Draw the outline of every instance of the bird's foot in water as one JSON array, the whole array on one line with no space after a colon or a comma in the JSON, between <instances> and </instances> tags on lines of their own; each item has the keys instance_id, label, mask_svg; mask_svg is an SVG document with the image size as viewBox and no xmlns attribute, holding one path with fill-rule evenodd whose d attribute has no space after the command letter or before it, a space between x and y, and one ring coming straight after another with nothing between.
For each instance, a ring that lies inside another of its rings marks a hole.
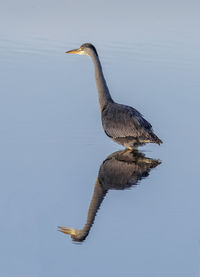
<instances>
[{"instance_id":1,"label":"bird's foot in water","mask_svg":"<svg viewBox=\"0 0 200 277\"><path fill-rule=\"evenodd\" d=\"M138 147L137 146L131 147L132 146L127 146L126 149L128 151L137 151L138 149Z\"/></svg>"}]
</instances>

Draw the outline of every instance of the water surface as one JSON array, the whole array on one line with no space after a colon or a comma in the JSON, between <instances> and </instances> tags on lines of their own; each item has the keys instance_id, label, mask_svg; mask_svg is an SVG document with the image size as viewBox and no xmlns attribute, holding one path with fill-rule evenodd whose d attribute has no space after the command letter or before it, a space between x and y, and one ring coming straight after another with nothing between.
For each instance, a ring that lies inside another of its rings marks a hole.
<instances>
[{"instance_id":1,"label":"water surface","mask_svg":"<svg viewBox=\"0 0 200 277\"><path fill-rule=\"evenodd\" d=\"M0 101L0 143L1 193L0 197L1 237L1 252L0 269L2 276L56 276L60 275L81 276L167 276L199 276L200 249L199 196L200 192L198 179L200 136L198 120L200 95L199 72L200 52L198 2L182 3L182 10L178 1L159 4L154 1L148 4L143 1L136 3L117 4L112 1L104 3L62 1L57 4L48 1L38 2L12 1L1 6L1 17L0 56L1 78ZM138 185L126 190L113 190L105 197L88 236L82 244L73 243L70 237L58 232L56 227L61 225L80 229L85 224L89 205L100 166L109 154L123 149L104 135L101 124L92 64L89 57L63 54L67 50L78 47L85 42L93 42L99 52L107 82L114 100L135 107L152 123L156 134L164 141L163 146L151 145L145 146L141 150L149 158L162 160L162 164L153 169L147 178L143 178Z\"/></svg>"}]
</instances>

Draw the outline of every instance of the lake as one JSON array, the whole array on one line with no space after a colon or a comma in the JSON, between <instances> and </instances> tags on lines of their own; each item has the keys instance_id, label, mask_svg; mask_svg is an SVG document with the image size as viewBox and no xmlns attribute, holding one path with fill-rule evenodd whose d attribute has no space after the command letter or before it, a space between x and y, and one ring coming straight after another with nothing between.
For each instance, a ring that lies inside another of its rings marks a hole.
<instances>
[{"instance_id":1,"label":"lake","mask_svg":"<svg viewBox=\"0 0 200 277\"><path fill-rule=\"evenodd\" d=\"M75 276L111 276L164 277L173 276L192 277L200 276L200 224L199 219L200 203L199 199L200 191L198 178L200 138L199 122L200 86L199 78L200 62L199 12L200 4L195 1L188 2L170 1L163 3L155 1L127 1L119 3L115 1L45 1L29 1L21 0L16 2L12 0L1 4L0 49L1 87L0 92L0 176L1 190L0 199L1 237L0 242L1 248L0 271L2 276ZM88 56L68 55L64 52L79 47L84 42L92 42L97 49L111 95L116 102L132 106L141 112L152 125L155 132L164 142L161 146L150 144L140 148L138 153L133 154L121 152L123 148L109 139L102 129L92 62ZM73 241L69 235L58 232L58 225L81 230L86 224L89 206L92 199L96 199L91 225L82 242ZM96 192L93 198L94 187Z\"/></svg>"}]
</instances>

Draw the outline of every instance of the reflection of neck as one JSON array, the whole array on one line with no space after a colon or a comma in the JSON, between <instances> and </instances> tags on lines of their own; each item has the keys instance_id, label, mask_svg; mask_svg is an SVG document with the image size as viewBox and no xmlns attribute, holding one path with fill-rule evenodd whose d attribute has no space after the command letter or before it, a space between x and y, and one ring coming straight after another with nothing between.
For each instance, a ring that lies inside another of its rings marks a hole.
<instances>
[{"instance_id":1,"label":"reflection of neck","mask_svg":"<svg viewBox=\"0 0 200 277\"><path fill-rule=\"evenodd\" d=\"M103 189L97 178L97 180L95 184L94 190L91 202L89 207L87 221L85 225L81 231L81 234L84 239L88 234L93 223L97 212L107 192L107 190Z\"/></svg>"},{"instance_id":2,"label":"reflection of neck","mask_svg":"<svg viewBox=\"0 0 200 277\"><path fill-rule=\"evenodd\" d=\"M109 92L109 90L106 83L103 73L100 61L97 55L93 52L90 55L90 56L92 59L94 65L95 71L96 87L97 85L98 94L100 109L102 110L105 105L109 102L113 102L113 101Z\"/></svg>"}]
</instances>

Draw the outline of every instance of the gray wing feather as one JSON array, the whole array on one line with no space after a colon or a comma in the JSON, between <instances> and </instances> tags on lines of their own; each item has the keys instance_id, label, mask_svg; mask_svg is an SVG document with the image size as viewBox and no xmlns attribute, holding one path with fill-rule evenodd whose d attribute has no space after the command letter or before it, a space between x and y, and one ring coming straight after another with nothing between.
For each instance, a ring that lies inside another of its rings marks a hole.
<instances>
[{"instance_id":1,"label":"gray wing feather","mask_svg":"<svg viewBox=\"0 0 200 277\"><path fill-rule=\"evenodd\" d=\"M118 138L130 136L131 137L140 137L146 139L152 139L152 135L153 133L151 124L143 118L143 117L138 111L131 107L114 103L113 104L106 107L102 113L102 121L103 127L108 136L112 137L113 138Z\"/></svg>"}]
</instances>

